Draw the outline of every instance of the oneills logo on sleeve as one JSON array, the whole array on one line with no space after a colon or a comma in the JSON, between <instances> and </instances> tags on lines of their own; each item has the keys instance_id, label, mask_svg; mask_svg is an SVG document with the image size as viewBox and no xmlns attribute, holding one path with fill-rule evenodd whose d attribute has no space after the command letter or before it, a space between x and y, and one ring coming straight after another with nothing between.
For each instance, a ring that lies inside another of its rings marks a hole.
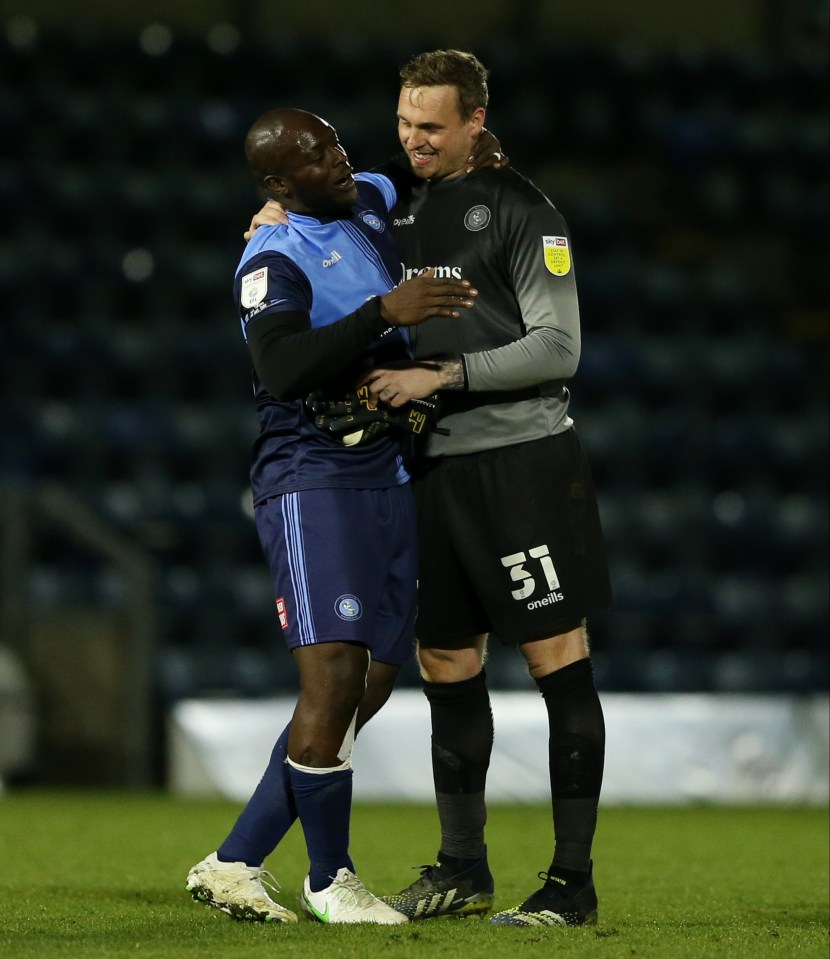
<instances>
[{"instance_id":1,"label":"oneills logo on sleeve","mask_svg":"<svg viewBox=\"0 0 830 959\"><path fill-rule=\"evenodd\" d=\"M543 249L545 266L550 273L556 276L563 276L569 273L571 266L571 262L568 239L561 236L543 236Z\"/></svg>"}]
</instances>

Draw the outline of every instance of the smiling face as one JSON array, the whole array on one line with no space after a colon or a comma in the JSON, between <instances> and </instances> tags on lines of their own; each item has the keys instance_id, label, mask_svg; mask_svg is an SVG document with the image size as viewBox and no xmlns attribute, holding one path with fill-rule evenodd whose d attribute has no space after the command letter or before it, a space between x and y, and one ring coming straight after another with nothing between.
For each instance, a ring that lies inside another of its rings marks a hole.
<instances>
[{"instance_id":1,"label":"smiling face","mask_svg":"<svg viewBox=\"0 0 830 959\"><path fill-rule=\"evenodd\" d=\"M401 88L398 106L398 132L401 143L408 156L414 175L424 179L441 179L464 174L473 143L480 133L483 125L485 112L483 108L476 108L467 120L461 115L457 88L451 85L433 86L405 86Z\"/></svg>"},{"instance_id":2,"label":"smiling face","mask_svg":"<svg viewBox=\"0 0 830 959\"><path fill-rule=\"evenodd\" d=\"M254 142L255 160L263 171L262 181L269 194L280 202L287 211L318 216L342 216L357 201L357 188L347 156L332 126L315 115L294 110L277 112L266 117L265 134Z\"/></svg>"}]
</instances>

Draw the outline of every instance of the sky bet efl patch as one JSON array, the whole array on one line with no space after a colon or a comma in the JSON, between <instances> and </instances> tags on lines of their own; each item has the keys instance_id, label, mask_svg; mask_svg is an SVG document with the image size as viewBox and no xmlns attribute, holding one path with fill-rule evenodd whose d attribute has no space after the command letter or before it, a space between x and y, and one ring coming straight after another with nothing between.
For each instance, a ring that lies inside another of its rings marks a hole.
<instances>
[{"instance_id":1,"label":"sky bet efl patch","mask_svg":"<svg viewBox=\"0 0 830 959\"><path fill-rule=\"evenodd\" d=\"M250 309L259 304L266 296L268 285L268 275L267 268L262 268L243 276L241 283L241 303L244 308Z\"/></svg>"},{"instance_id":2,"label":"sky bet efl patch","mask_svg":"<svg viewBox=\"0 0 830 959\"><path fill-rule=\"evenodd\" d=\"M561 276L568 274L571 268L571 262L568 241L567 237L557 236L542 236L545 267L552 275Z\"/></svg>"}]
</instances>

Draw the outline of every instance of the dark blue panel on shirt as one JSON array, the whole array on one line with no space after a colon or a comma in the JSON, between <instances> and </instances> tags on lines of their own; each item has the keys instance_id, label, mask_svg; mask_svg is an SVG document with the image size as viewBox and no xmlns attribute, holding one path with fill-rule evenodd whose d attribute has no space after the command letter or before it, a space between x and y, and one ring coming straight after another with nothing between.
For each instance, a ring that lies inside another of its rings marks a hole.
<instances>
[{"instance_id":1,"label":"dark blue panel on shirt","mask_svg":"<svg viewBox=\"0 0 830 959\"><path fill-rule=\"evenodd\" d=\"M234 279L234 296L245 336L249 324L278 312L305 312L313 329L326 326L353 312L372 296L385 294L401 280L401 266L387 213L395 198L389 181L377 175L361 174L358 179L358 199L349 218L322 220L290 213L288 226L260 227L246 248ZM251 479L255 503L277 494L307 488L383 488L407 481L398 443L390 433L366 444L348 447L316 428L303 400L276 401L260 383L255 384L260 434L254 446ZM334 390L353 383L361 371L384 360L409 356L408 340L405 331L393 329L362 354L345 364L337 383L319 384Z\"/></svg>"}]
</instances>

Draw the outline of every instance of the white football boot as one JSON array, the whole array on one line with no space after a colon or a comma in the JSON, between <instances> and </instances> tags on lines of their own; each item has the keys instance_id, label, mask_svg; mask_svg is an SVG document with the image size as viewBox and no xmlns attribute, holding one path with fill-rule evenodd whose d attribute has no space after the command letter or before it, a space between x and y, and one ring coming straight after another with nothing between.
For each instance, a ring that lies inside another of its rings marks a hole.
<instances>
[{"instance_id":1,"label":"white football boot","mask_svg":"<svg viewBox=\"0 0 830 959\"><path fill-rule=\"evenodd\" d=\"M218 859L215 851L189 870L186 887L195 900L206 903L238 920L295 923L299 920L297 915L272 899L266 890L278 892L279 886L273 876L262 867L251 867L242 862L223 862Z\"/></svg>"},{"instance_id":2,"label":"white football boot","mask_svg":"<svg viewBox=\"0 0 830 959\"><path fill-rule=\"evenodd\" d=\"M330 886L318 892L312 892L306 876L301 899L302 908L311 917L321 923L340 924L373 923L378 924L401 924L409 922L408 917L392 908L368 891L360 880L348 868L344 867L339 870Z\"/></svg>"}]
</instances>

